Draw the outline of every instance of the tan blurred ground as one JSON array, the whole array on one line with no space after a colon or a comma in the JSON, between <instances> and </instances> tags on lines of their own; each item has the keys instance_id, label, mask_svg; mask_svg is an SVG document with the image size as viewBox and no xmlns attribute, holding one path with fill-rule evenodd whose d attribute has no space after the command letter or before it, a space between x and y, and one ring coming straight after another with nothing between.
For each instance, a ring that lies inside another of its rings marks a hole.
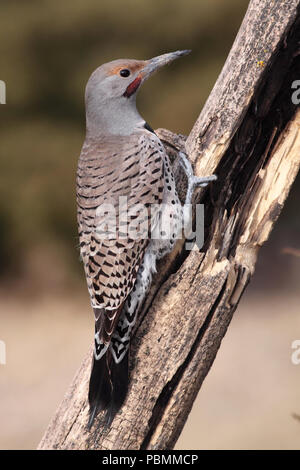
<instances>
[{"instance_id":1,"label":"tan blurred ground","mask_svg":"<svg viewBox=\"0 0 300 470\"><path fill-rule=\"evenodd\" d=\"M257 295L249 289L236 313L214 364L195 403L191 414L177 445L178 449L300 449L300 423L292 417L292 413L300 413L300 367L291 363L291 344L294 339L300 339L300 296L295 293L282 297L280 293L270 296ZM0 387L1 391L0 412L0 449L28 449L36 447L48 422L59 403L90 343L93 331L93 324L87 297L84 293L54 298L46 296L34 300L5 298L1 301L6 320L1 322L1 338L7 342L7 366L0 366Z\"/></svg>"}]
</instances>

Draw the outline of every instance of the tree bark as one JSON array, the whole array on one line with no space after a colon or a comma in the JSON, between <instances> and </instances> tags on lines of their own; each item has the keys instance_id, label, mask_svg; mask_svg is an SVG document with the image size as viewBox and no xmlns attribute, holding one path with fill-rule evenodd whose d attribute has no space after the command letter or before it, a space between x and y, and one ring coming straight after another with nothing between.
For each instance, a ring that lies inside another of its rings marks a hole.
<instances>
[{"instance_id":1,"label":"tree bark","mask_svg":"<svg viewBox=\"0 0 300 470\"><path fill-rule=\"evenodd\" d=\"M156 277L141 314L131 349L130 388L126 402L109 429L101 429L101 415L90 432L86 428L88 417L87 393L92 350L87 355L39 445L40 449L171 449L179 436L203 381L213 362L241 296L253 273L259 249L268 238L299 169L300 159L300 109L292 101L292 83L300 77L300 1L252 0L223 69L205 105L187 140L166 130L157 131L172 159L180 188L185 188L178 164L177 151L185 149L198 176L217 174L218 181L199 193L196 201L205 204L205 245L199 250L185 251L182 242L168 259L160 263Z\"/></svg>"}]
</instances>

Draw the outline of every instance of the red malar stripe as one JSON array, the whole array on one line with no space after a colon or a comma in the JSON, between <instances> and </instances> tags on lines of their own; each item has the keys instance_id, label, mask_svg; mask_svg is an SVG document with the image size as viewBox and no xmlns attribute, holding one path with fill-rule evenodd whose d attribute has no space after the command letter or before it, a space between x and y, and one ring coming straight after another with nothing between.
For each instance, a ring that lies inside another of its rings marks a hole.
<instances>
[{"instance_id":1,"label":"red malar stripe","mask_svg":"<svg viewBox=\"0 0 300 470\"><path fill-rule=\"evenodd\" d=\"M142 80L141 77L137 77L134 81L130 83L126 89L126 90L123 95L124 96L128 98L134 93L135 93L139 86Z\"/></svg>"}]
</instances>

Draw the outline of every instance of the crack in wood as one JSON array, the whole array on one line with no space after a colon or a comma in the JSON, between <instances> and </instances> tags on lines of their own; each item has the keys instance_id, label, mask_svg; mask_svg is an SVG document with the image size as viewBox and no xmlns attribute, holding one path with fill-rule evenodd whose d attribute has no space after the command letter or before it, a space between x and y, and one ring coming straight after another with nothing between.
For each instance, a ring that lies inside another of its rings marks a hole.
<instances>
[{"instance_id":1,"label":"crack in wood","mask_svg":"<svg viewBox=\"0 0 300 470\"><path fill-rule=\"evenodd\" d=\"M292 118L297 108L291 101L291 84L300 74L300 67L298 56L294 52L299 48L300 38L300 7L298 7L298 16L292 28L288 31L278 47L272 64L262 76L261 81L255 92L239 129L234 137L232 142L215 171L218 176L218 181L211 187L214 203L214 207L206 195L203 200L206 212L205 216L208 220L206 238L206 249L209 244L216 229L216 221L222 219L222 214L227 213L226 222L223 233L223 239L219 253L218 260L223 256L234 256L236 246L246 223L245 218L250 211L250 207L259 191L260 183L258 176L259 168L265 168L279 139L286 125Z\"/></svg>"}]
</instances>

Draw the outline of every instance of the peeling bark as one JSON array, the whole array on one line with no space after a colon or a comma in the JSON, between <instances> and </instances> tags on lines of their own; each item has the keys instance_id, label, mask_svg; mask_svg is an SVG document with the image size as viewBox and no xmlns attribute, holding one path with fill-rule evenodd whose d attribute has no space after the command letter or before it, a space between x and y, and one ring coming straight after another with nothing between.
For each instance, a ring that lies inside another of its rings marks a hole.
<instances>
[{"instance_id":1,"label":"peeling bark","mask_svg":"<svg viewBox=\"0 0 300 470\"><path fill-rule=\"evenodd\" d=\"M87 395L92 349L87 355L39 445L39 449L168 449L173 447L184 425L200 387L212 364L239 301L254 271L259 248L266 242L283 206L300 165L300 110L291 100L293 80L300 79L300 16L299 1L252 0L226 63L195 125L187 139L162 129L157 131L171 157L182 198L187 184L178 165L177 151L186 149L198 176L216 173L219 180L206 190L200 190L195 201L205 204L205 245L199 250L185 251L183 243L179 243L176 251L159 265L158 272L141 314L132 345L130 371L130 388L126 402L109 429L103 430L100 415L91 431L87 431L88 410Z\"/></svg>"}]
</instances>

